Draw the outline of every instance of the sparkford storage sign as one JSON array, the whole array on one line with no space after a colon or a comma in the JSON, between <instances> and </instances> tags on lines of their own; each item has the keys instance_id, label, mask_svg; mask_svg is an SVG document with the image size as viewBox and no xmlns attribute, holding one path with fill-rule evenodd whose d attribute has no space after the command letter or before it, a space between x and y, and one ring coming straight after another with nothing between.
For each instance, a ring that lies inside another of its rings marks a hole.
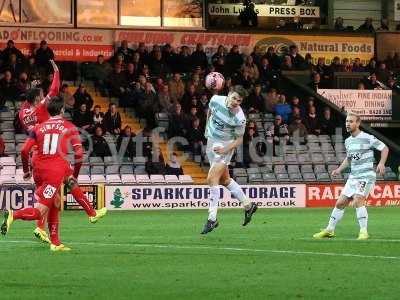
<instances>
[{"instance_id":1,"label":"sparkford storage sign","mask_svg":"<svg viewBox=\"0 0 400 300\"><path fill-rule=\"evenodd\" d=\"M183 185L171 186L167 185L153 186L105 186L105 206L111 210L133 210L156 209L208 209L209 187L204 185ZM246 195L253 201L258 203L260 207L272 208L275 207L305 207L305 185L246 185L242 187ZM237 208L241 206L238 200L231 197L230 192L225 188L220 188L220 208Z\"/></svg>"}]
</instances>

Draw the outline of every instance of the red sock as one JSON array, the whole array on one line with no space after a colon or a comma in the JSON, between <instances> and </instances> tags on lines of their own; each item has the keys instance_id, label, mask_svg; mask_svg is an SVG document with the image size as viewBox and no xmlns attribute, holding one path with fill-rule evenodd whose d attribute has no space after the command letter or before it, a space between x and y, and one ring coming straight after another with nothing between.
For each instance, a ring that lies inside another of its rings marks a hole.
<instances>
[{"instance_id":1,"label":"red sock","mask_svg":"<svg viewBox=\"0 0 400 300\"><path fill-rule=\"evenodd\" d=\"M41 215L40 211L36 208L33 208L29 207L27 208L26 208L16 211L13 212L13 217L15 220L19 219L29 221L35 220L39 220L41 219Z\"/></svg>"},{"instance_id":2,"label":"red sock","mask_svg":"<svg viewBox=\"0 0 400 300\"><path fill-rule=\"evenodd\" d=\"M77 184L71 191L71 193L77 202L82 206L85 211L87 215L92 217L96 215L96 211L94 210L86 196L85 196L83 192Z\"/></svg>"},{"instance_id":3,"label":"red sock","mask_svg":"<svg viewBox=\"0 0 400 300\"><path fill-rule=\"evenodd\" d=\"M48 216L48 226L50 237L51 243L57 246L61 244L60 240L59 239L59 209L53 206L49 211Z\"/></svg>"},{"instance_id":4,"label":"red sock","mask_svg":"<svg viewBox=\"0 0 400 300\"><path fill-rule=\"evenodd\" d=\"M37 227L41 229L41 230L45 230L46 217L45 217L41 218L41 219L37 221Z\"/></svg>"}]
</instances>

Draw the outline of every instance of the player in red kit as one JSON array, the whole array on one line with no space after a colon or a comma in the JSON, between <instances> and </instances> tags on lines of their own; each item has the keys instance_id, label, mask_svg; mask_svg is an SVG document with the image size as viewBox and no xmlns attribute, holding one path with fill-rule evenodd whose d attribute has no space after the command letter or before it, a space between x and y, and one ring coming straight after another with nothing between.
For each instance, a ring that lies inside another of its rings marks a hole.
<instances>
[{"instance_id":1,"label":"player in red kit","mask_svg":"<svg viewBox=\"0 0 400 300\"><path fill-rule=\"evenodd\" d=\"M54 71L52 83L49 90L48 94L44 97L42 89L38 88L33 88L28 91L25 95L25 102L21 106L19 113L20 122L27 133L28 133L33 129L35 125L42 123L48 120L50 116L47 110L47 104L51 97L58 95L60 87L60 73L58 67L53 60L50 60ZM40 241L50 243L48 236L45 229L46 216L41 220L37 221L37 225L34 231L34 236L40 240ZM32 164L34 164L35 158L35 151L33 151Z\"/></svg>"},{"instance_id":2,"label":"player in red kit","mask_svg":"<svg viewBox=\"0 0 400 300\"><path fill-rule=\"evenodd\" d=\"M47 108L50 115L50 119L34 127L25 143L21 153L25 179L29 179L32 176L29 168L29 153L34 146L37 147L36 160L33 166L34 179L37 185L35 196L37 203L34 208L25 208L17 211L9 210L4 214L4 221L0 228L3 235L7 234L13 221L18 219L31 221L40 219L47 216L48 227L51 241L50 250L55 251L64 251L71 250L60 242L58 233L60 201L58 195L61 186L63 182L67 181L71 188L71 192L81 205L86 209L90 211L90 220L93 224L106 214L107 210L105 208L95 211L90 205L88 200L79 187L76 182L80 170L83 154L83 150L78 131L74 125L62 118L64 100L59 97L53 97L49 103ZM74 169L71 168L70 164L66 159L69 145L72 145L75 157Z\"/></svg>"}]
</instances>

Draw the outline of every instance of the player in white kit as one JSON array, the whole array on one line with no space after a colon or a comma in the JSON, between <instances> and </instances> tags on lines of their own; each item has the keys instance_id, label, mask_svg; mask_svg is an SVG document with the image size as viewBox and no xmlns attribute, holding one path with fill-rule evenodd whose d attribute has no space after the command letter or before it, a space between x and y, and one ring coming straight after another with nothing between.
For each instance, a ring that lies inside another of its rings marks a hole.
<instances>
[{"instance_id":1,"label":"player in white kit","mask_svg":"<svg viewBox=\"0 0 400 300\"><path fill-rule=\"evenodd\" d=\"M350 166L350 175L340 196L333 210L327 227L318 233L314 234L313 238L331 238L335 236L334 231L337 224L343 216L345 207L353 200L360 229L358 237L359 240L365 240L369 238L367 229L368 217L367 209L365 205L366 199L373 188L376 180L376 173L383 175L385 171L385 164L388 156L389 150L387 146L375 137L360 130L360 125L361 121L360 117L352 113L348 113L346 120L346 129L351 135L345 141L345 145L347 156L339 167L332 172L332 176L338 175L345 169ZM374 171L374 149L381 152L380 161Z\"/></svg>"},{"instance_id":2,"label":"player in white kit","mask_svg":"<svg viewBox=\"0 0 400 300\"><path fill-rule=\"evenodd\" d=\"M245 211L245 216L243 226L245 226L251 221L252 215L257 211L257 205L248 199L239 185L230 177L228 167L235 149L242 144L246 125L246 118L240 106L246 94L246 90L240 86L235 86L233 91L229 92L228 96L222 96L214 95L210 101L205 135L207 139L207 144L206 153L210 163L210 168L207 181L210 186L210 194L208 215L208 219L201 234L206 234L210 232L218 226L217 216L217 212L220 195L220 189L219 184L224 186L243 204Z\"/></svg>"}]
</instances>

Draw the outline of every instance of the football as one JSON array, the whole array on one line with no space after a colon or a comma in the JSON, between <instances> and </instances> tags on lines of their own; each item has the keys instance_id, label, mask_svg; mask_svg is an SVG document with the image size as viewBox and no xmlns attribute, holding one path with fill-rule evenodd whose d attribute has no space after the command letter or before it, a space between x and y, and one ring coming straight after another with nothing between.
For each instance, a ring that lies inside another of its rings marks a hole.
<instances>
[{"instance_id":1,"label":"football","mask_svg":"<svg viewBox=\"0 0 400 300\"><path fill-rule=\"evenodd\" d=\"M217 72L210 72L206 77L205 86L206 84L207 89L212 90L216 90L218 91L222 89L224 85L224 80L225 80L222 74Z\"/></svg>"}]
</instances>

